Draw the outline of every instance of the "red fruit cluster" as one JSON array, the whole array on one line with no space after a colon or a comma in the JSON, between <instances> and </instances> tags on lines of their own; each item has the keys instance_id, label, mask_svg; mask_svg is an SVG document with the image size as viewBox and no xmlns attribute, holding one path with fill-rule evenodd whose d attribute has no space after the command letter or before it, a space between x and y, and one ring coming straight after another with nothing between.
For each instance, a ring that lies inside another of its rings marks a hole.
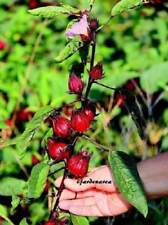
<instances>
[{"instance_id":1,"label":"red fruit cluster","mask_svg":"<svg viewBox=\"0 0 168 225\"><path fill-rule=\"evenodd\" d=\"M90 154L86 151L82 151L77 154L72 156L68 161L67 167L69 172L70 172L70 174L74 176L76 178L81 178L85 176L86 176L88 169L90 157Z\"/></svg>"},{"instance_id":2,"label":"red fruit cluster","mask_svg":"<svg viewBox=\"0 0 168 225\"><path fill-rule=\"evenodd\" d=\"M103 75L103 65L100 63L99 63L93 67L89 73L90 77L94 80L102 79Z\"/></svg>"},{"instance_id":3,"label":"red fruit cluster","mask_svg":"<svg viewBox=\"0 0 168 225\"><path fill-rule=\"evenodd\" d=\"M79 77L73 73L73 74L70 75L68 84L69 88L69 90L71 93L75 93L76 94L81 95L83 90L84 86L83 82L80 77Z\"/></svg>"},{"instance_id":4,"label":"red fruit cluster","mask_svg":"<svg viewBox=\"0 0 168 225\"><path fill-rule=\"evenodd\" d=\"M52 159L57 160L55 161L59 161L69 158L70 152L68 148L68 145L62 142L55 141L54 139L50 138L49 137L48 144L48 153Z\"/></svg>"}]
</instances>

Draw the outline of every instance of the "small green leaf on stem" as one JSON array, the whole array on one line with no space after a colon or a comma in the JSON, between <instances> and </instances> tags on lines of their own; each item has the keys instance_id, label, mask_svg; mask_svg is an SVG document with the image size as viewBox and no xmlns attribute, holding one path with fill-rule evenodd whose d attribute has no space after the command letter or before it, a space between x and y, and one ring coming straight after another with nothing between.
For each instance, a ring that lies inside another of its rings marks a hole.
<instances>
[{"instance_id":1,"label":"small green leaf on stem","mask_svg":"<svg viewBox=\"0 0 168 225\"><path fill-rule=\"evenodd\" d=\"M148 207L146 198L142 184L139 175L137 171L136 165L132 157L125 153L120 151L110 151L109 154L108 160L114 176L114 179L120 191L128 202L131 204L140 212L146 217L148 212Z\"/></svg>"},{"instance_id":2,"label":"small green leaf on stem","mask_svg":"<svg viewBox=\"0 0 168 225\"><path fill-rule=\"evenodd\" d=\"M13 195L12 197L11 206L12 204L11 213L13 213L13 212L17 207L20 203L20 197L16 196L17 195Z\"/></svg>"}]
</instances>

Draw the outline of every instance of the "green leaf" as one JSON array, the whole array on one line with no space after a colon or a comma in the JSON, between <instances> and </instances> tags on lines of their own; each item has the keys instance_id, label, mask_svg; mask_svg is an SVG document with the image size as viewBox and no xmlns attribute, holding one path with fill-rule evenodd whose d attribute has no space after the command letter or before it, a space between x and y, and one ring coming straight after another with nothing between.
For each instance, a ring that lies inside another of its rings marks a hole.
<instances>
[{"instance_id":1,"label":"green leaf","mask_svg":"<svg viewBox=\"0 0 168 225\"><path fill-rule=\"evenodd\" d=\"M28 192L27 197L30 198L39 198L43 191L47 178L49 170L49 165L43 162L40 163L34 166L31 172L31 175L28 181Z\"/></svg>"},{"instance_id":2,"label":"green leaf","mask_svg":"<svg viewBox=\"0 0 168 225\"><path fill-rule=\"evenodd\" d=\"M143 1L141 0L122 0L116 4L112 9L111 14L113 16L120 14L125 11L127 11L134 8L139 6L143 4Z\"/></svg>"},{"instance_id":3,"label":"green leaf","mask_svg":"<svg viewBox=\"0 0 168 225\"><path fill-rule=\"evenodd\" d=\"M41 108L34 116L31 121L27 124L26 128L22 135L17 138L17 146L19 150L20 154L21 154L26 150L30 143L36 131L40 126L43 121L47 118L49 114L52 110L52 108L51 106L48 106Z\"/></svg>"},{"instance_id":4,"label":"green leaf","mask_svg":"<svg viewBox=\"0 0 168 225\"><path fill-rule=\"evenodd\" d=\"M85 217L80 216L76 216L71 214L71 220L73 224L74 225L89 225L89 222L87 218Z\"/></svg>"},{"instance_id":5,"label":"green leaf","mask_svg":"<svg viewBox=\"0 0 168 225\"><path fill-rule=\"evenodd\" d=\"M0 180L0 195L5 196L9 196L18 195L22 193L23 193L24 189L26 185L26 182L22 180L16 178L10 177L6 177Z\"/></svg>"},{"instance_id":6,"label":"green leaf","mask_svg":"<svg viewBox=\"0 0 168 225\"><path fill-rule=\"evenodd\" d=\"M12 204L11 212L13 212L17 207L20 203L20 197L13 195L12 197L11 206Z\"/></svg>"},{"instance_id":7,"label":"green leaf","mask_svg":"<svg viewBox=\"0 0 168 225\"><path fill-rule=\"evenodd\" d=\"M137 171L136 164L135 164L133 159L127 154L123 152L119 151L111 151L110 150L108 159L114 176L114 179L116 183L119 190L128 201L131 204L140 212L146 217L148 212L148 207L146 197L144 193L144 191L139 175Z\"/></svg>"},{"instance_id":8,"label":"green leaf","mask_svg":"<svg viewBox=\"0 0 168 225\"><path fill-rule=\"evenodd\" d=\"M83 42L78 38L73 38L75 39L71 40L59 54L55 59L56 63L60 63L67 59L73 55L75 53L81 48L84 46L84 42Z\"/></svg>"},{"instance_id":9,"label":"green leaf","mask_svg":"<svg viewBox=\"0 0 168 225\"><path fill-rule=\"evenodd\" d=\"M79 13L79 10L68 5L62 5L60 6L50 6L42 7L30 10L29 11L32 15L39 16L46 18L55 18L55 17L60 15L63 14L69 15L73 13Z\"/></svg>"},{"instance_id":10,"label":"green leaf","mask_svg":"<svg viewBox=\"0 0 168 225\"><path fill-rule=\"evenodd\" d=\"M14 224L7 216L7 211L5 207L6 206L0 205L0 215L3 219L7 221L9 225L14 225Z\"/></svg>"},{"instance_id":11,"label":"green leaf","mask_svg":"<svg viewBox=\"0 0 168 225\"><path fill-rule=\"evenodd\" d=\"M26 222L26 218L24 218L24 220L23 218L19 224L20 225L28 225L27 220Z\"/></svg>"},{"instance_id":12,"label":"green leaf","mask_svg":"<svg viewBox=\"0 0 168 225\"><path fill-rule=\"evenodd\" d=\"M161 88L164 88L168 81L168 60L167 62L161 63L157 65L155 65L148 70L143 73L142 74L140 78L141 85L142 87L146 92L151 94L157 91Z\"/></svg>"}]
</instances>

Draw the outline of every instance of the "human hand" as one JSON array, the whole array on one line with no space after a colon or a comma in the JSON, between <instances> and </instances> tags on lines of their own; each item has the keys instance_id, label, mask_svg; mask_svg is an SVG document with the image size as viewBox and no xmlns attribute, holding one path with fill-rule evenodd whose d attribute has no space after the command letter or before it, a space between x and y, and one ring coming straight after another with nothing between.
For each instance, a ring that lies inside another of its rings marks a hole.
<instances>
[{"instance_id":1,"label":"human hand","mask_svg":"<svg viewBox=\"0 0 168 225\"><path fill-rule=\"evenodd\" d=\"M89 173L88 173L86 177L82 179L82 184L75 179L71 179L67 178L64 182L65 188L62 193L60 198L59 207L64 210L66 210L74 214L84 216L115 216L125 212L131 207L129 203L124 199L117 189L114 183L114 179L112 178L111 169L107 166L103 166L96 168ZM56 186L59 187L62 179L60 176L56 181ZM108 181L108 183L100 184L100 181ZM88 182L92 180L94 182ZM95 183L95 181L99 181L99 182Z\"/></svg>"}]
</instances>

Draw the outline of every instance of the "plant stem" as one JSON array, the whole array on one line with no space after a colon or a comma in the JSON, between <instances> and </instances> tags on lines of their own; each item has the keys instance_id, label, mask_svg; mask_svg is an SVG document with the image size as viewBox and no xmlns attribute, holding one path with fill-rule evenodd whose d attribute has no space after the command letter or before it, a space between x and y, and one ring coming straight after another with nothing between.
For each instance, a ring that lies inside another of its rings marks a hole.
<instances>
[{"instance_id":1,"label":"plant stem","mask_svg":"<svg viewBox=\"0 0 168 225\"><path fill-rule=\"evenodd\" d=\"M116 88L110 87L104 84L100 83L96 81L94 81L94 83L105 88L107 88L114 91L119 90Z\"/></svg>"},{"instance_id":2,"label":"plant stem","mask_svg":"<svg viewBox=\"0 0 168 225\"><path fill-rule=\"evenodd\" d=\"M54 206L53 209L50 214L50 218L52 218L53 213L55 212L58 206L62 191L64 190L64 181L67 176L68 170L67 172L66 166L65 164L65 168L63 176L59 189L57 193L57 198Z\"/></svg>"},{"instance_id":3,"label":"plant stem","mask_svg":"<svg viewBox=\"0 0 168 225\"><path fill-rule=\"evenodd\" d=\"M94 32L93 37L92 51L91 56L90 67L90 71L91 71L94 65L95 56L96 48L96 32L95 34ZM88 83L86 91L84 98L85 102L86 101L89 95L90 90L93 83L93 81L90 77L89 75L88 82Z\"/></svg>"},{"instance_id":4,"label":"plant stem","mask_svg":"<svg viewBox=\"0 0 168 225\"><path fill-rule=\"evenodd\" d=\"M84 135L81 137L88 141L92 143L101 150L103 151L107 151L108 152L112 150L112 148L107 146L105 146L96 142L96 141L86 135Z\"/></svg>"}]
</instances>

